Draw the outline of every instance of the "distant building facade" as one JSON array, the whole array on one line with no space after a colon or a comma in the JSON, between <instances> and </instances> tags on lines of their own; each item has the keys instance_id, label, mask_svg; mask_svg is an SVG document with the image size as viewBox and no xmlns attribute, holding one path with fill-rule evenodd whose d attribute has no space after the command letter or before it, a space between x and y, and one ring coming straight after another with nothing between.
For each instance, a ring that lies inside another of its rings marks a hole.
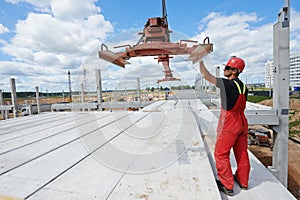
<instances>
[{"instance_id":1,"label":"distant building facade","mask_svg":"<svg viewBox=\"0 0 300 200\"><path fill-rule=\"evenodd\" d=\"M290 86L292 89L293 90L299 90L300 88L300 54L294 54L290 56L290 67L289 74L290 82ZM273 61L267 61L265 64L265 87L267 88L271 88L273 85L274 74L274 70Z\"/></svg>"},{"instance_id":2,"label":"distant building facade","mask_svg":"<svg viewBox=\"0 0 300 200\"><path fill-rule=\"evenodd\" d=\"M289 74L290 78L290 86L295 90L299 90L300 88L300 54L296 54L290 57L290 70Z\"/></svg>"}]
</instances>

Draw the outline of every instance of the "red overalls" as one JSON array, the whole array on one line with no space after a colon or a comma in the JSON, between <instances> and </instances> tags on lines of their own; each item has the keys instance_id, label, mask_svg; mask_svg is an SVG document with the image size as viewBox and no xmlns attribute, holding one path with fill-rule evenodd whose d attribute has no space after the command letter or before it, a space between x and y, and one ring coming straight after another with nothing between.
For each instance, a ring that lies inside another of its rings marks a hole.
<instances>
[{"instance_id":1,"label":"red overalls","mask_svg":"<svg viewBox=\"0 0 300 200\"><path fill-rule=\"evenodd\" d=\"M214 155L219 178L222 183L227 189L232 190L234 185L234 180L231 167L230 160L230 151L233 147L234 154L236 161L237 165L237 169L235 173L237 179L242 186L248 187L248 182L250 170L250 164L247 150L248 148L247 139L248 127L248 123L246 118L244 114L244 110L246 106L246 99L245 94L246 88L244 83L242 92L238 83L234 81L237 86L239 91L239 95L235 105L232 110L224 110L222 107L219 120L217 130L217 134L218 132Z\"/></svg>"}]
</instances>

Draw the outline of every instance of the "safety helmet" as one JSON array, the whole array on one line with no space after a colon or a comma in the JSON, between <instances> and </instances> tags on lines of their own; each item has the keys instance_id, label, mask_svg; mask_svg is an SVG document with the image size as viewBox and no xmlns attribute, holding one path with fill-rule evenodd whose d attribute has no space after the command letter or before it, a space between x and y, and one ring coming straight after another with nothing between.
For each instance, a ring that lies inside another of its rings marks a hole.
<instances>
[{"instance_id":1,"label":"safety helmet","mask_svg":"<svg viewBox=\"0 0 300 200\"><path fill-rule=\"evenodd\" d=\"M245 64L244 60L240 58L236 57L231 57L228 61L226 65L227 66L228 66L232 68L236 68L237 69L241 72L244 70Z\"/></svg>"}]
</instances>

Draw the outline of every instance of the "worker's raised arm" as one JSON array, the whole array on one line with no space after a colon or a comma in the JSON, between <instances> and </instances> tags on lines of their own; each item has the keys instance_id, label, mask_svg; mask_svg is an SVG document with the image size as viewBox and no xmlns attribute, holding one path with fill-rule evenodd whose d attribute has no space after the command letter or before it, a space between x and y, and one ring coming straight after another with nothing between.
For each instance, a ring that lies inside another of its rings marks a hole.
<instances>
[{"instance_id":1,"label":"worker's raised arm","mask_svg":"<svg viewBox=\"0 0 300 200\"><path fill-rule=\"evenodd\" d=\"M203 61L201 61L199 62L200 66L200 71L204 79L205 79L209 82L215 85L216 85L217 81L216 77L209 72L205 66Z\"/></svg>"}]
</instances>

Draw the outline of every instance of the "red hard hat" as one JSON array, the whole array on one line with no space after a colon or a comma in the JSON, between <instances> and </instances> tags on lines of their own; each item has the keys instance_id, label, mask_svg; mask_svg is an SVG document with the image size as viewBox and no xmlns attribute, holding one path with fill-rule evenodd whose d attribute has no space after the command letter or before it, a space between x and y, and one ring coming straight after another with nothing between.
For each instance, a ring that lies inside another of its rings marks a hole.
<instances>
[{"instance_id":1,"label":"red hard hat","mask_svg":"<svg viewBox=\"0 0 300 200\"><path fill-rule=\"evenodd\" d=\"M233 57L229 59L226 65L226 66L230 66L228 67L239 69L241 73L244 69L245 65L245 64L244 60L240 58L236 57Z\"/></svg>"}]
</instances>

